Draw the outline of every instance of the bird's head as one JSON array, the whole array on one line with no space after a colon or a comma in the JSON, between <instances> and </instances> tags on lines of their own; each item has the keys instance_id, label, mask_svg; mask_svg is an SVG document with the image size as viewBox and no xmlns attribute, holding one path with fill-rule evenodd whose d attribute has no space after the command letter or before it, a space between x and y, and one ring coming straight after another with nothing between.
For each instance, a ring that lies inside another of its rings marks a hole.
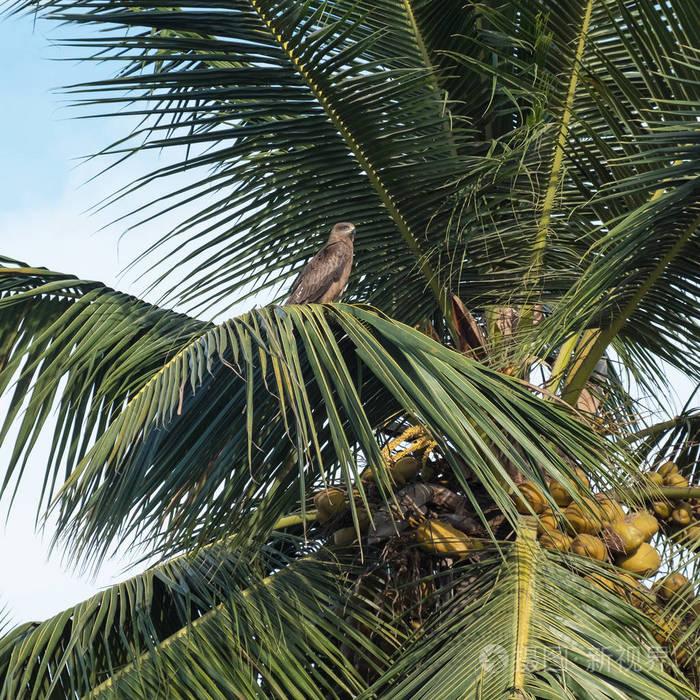
<instances>
[{"instance_id":1,"label":"bird's head","mask_svg":"<svg viewBox=\"0 0 700 700\"><path fill-rule=\"evenodd\" d=\"M354 224L346 222L339 222L334 225L329 236L329 241L335 241L348 238L353 241L356 230Z\"/></svg>"}]
</instances>

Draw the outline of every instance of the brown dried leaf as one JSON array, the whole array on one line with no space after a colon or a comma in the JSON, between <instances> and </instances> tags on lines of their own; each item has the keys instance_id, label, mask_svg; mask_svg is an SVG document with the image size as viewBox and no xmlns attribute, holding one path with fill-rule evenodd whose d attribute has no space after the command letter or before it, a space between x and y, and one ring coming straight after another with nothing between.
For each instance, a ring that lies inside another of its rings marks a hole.
<instances>
[{"instance_id":1,"label":"brown dried leaf","mask_svg":"<svg viewBox=\"0 0 700 700\"><path fill-rule=\"evenodd\" d=\"M452 305L452 310L456 329L458 336L457 340L460 351L478 360L482 360L486 359L485 341L484 337L479 326L460 298L453 294L451 299Z\"/></svg>"}]
</instances>

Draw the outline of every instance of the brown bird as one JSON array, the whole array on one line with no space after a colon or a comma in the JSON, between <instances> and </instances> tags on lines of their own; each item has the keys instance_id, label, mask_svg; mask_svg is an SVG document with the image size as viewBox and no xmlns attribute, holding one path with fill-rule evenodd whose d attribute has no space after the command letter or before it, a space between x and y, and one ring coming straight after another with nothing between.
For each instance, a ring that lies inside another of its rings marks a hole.
<instances>
[{"instance_id":1,"label":"brown bird","mask_svg":"<svg viewBox=\"0 0 700 700\"><path fill-rule=\"evenodd\" d=\"M353 257L353 241L356 227L351 223L341 222L335 224L330 233L328 240L321 250L313 257L301 271L294 283L289 297L285 304L328 303L338 300L349 278Z\"/></svg>"}]
</instances>

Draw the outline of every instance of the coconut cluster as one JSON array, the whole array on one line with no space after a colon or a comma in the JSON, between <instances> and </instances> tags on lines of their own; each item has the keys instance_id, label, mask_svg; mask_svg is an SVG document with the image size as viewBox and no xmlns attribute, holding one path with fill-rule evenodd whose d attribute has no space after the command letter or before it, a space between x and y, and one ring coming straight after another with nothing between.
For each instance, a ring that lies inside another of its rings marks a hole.
<instances>
[{"instance_id":1,"label":"coconut cluster","mask_svg":"<svg viewBox=\"0 0 700 700\"><path fill-rule=\"evenodd\" d=\"M691 543L700 541L700 499L675 499L665 498L652 503L654 514L662 523L665 530L680 536L679 538ZM678 467L674 462L668 461L660 466L657 470L648 472L643 475L643 479L647 484L660 487L688 488L690 485L687 478L680 474Z\"/></svg>"},{"instance_id":2,"label":"coconut cluster","mask_svg":"<svg viewBox=\"0 0 700 700\"><path fill-rule=\"evenodd\" d=\"M425 458L425 449L412 454L405 451L397 458L387 456L385 467L389 482L394 492L394 501L387 503L381 496L376 473L370 466L359 475L369 503L371 514L366 508L356 488L349 497L345 490L333 486L317 492L314 497L317 522L323 526L336 546L349 546L358 540L358 531L365 543L370 545L401 536L404 544L414 543L422 551L440 558L459 559L483 547L479 540L472 536L478 527L473 519L465 515L466 500L449 488L441 466ZM351 505L355 512L356 521L351 514Z\"/></svg>"},{"instance_id":3,"label":"coconut cluster","mask_svg":"<svg viewBox=\"0 0 700 700\"><path fill-rule=\"evenodd\" d=\"M692 582L680 572L671 573L648 587L640 580L655 576L661 563L659 553L649 542L661 528L679 530L684 537L700 538L700 524L695 525L700 514L698 504L681 501L652 502L653 512L645 510L626 513L618 502L602 493L590 498L590 486L585 474L578 472L581 498L574 502L570 494L557 482L552 480L547 483L549 494L562 511L554 513L541 488L532 482L521 483L513 497L520 513L537 513L539 543L546 548L567 551L602 562L610 562L626 572L610 577L601 572L587 574L583 578L597 587L626 599L657 623L656 641L674 655L677 663L682 666L690 662L686 650L676 646L690 623L700 614L700 600L696 600ZM679 475L675 464L668 463L644 476L658 486L687 487L689 482ZM681 519L678 511L690 510L690 522L685 515Z\"/></svg>"},{"instance_id":4,"label":"coconut cluster","mask_svg":"<svg viewBox=\"0 0 700 700\"><path fill-rule=\"evenodd\" d=\"M648 543L659 530L659 523L655 516L646 510L626 513L618 502L604 494L597 494L591 499L589 482L585 474L577 470L580 498L574 501L571 494L556 480L550 480L547 485L550 496L561 509L557 514L549 506L549 502L538 485L526 481L518 486L518 491L514 496L516 508L523 514L534 512L538 517L538 533L540 544L547 548L568 551L600 561L608 561L638 578L651 577L657 572L661 562L659 553Z\"/></svg>"}]
</instances>

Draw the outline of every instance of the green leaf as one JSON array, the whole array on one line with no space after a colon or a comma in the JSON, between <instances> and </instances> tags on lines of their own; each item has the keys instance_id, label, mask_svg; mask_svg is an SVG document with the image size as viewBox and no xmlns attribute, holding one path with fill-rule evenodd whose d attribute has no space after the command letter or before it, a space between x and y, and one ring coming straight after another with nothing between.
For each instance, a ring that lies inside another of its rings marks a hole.
<instances>
[{"instance_id":1,"label":"green leaf","mask_svg":"<svg viewBox=\"0 0 700 700\"><path fill-rule=\"evenodd\" d=\"M661 660L666 658L651 636L658 629L654 622L617 595L580 577L582 573L603 573L598 564L584 558L541 549L532 536L522 531L515 543L510 545L504 558L484 555L478 563L465 565L455 584L460 593L440 612L424 622L422 633L417 635L413 644L399 653L389 671L363 697L448 699L456 697L505 698L626 698L630 697L697 698L698 694L690 685L664 671ZM607 569L603 574L617 583L617 573Z\"/></svg>"}]
</instances>

